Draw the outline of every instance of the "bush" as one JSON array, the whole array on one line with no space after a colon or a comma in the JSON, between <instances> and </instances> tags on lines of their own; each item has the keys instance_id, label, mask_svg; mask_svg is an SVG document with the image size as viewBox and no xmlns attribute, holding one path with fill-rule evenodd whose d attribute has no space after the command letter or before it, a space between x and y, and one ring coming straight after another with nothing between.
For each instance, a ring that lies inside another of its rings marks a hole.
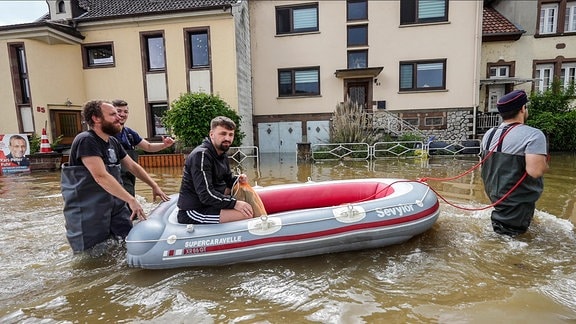
<instances>
[{"instance_id":1,"label":"bush","mask_svg":"<svg viewBox=\"0 0 576 324\"><path fill-rule=\"evenodd\" d=\"M381 137L372 126L371 116L360 106L357 103L347 102L337 104L333 117L331 137L331 143L367 143L371 145L378 141Z\"/></svg>"},{"instance_id":2,"label":"bush","mask_svg":"<svg viewBox=\"0 0 576 324\"><path fill-rule=\"evenodd\" d=\"M572 100L576 93L574 83L563 89L559 80L554 80L550 88L542 93L534 93L530 95L529 114L529 118L526 124L539 129L543 131L548 138L549 151L576 151L576 111Z\"/></svg>"},{"instance_id":3,"label":"bush","mask_svg":"<svg viewBox=\"0 0 576 324\"><path fill-rule=\"evenodd\" d=\"M165 114L162 121L171 131L184 148L192 148L198 145L208 136L210 129L210 123L213 118L219 116L226 116L233 120L237 126L234 139L232 146L240 146L245 135L240 129L240 125L241 117L224 101L220 97L203 93L187 93L182 95L176 100L171 103L171 107Z\"/></svg>"}]
</instances>

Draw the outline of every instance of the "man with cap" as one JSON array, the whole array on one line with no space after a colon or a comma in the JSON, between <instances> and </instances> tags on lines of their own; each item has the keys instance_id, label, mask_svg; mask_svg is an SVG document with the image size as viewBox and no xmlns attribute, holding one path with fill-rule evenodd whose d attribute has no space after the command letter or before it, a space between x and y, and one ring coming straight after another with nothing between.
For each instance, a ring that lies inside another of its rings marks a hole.
<instances>
[{"instance_id":1,"label":"man with cap","mask_svg":"<svg viewBox=\"0 0 576 324\"><path fill-rule=\"evenodd\" d=\"M541 130L525 125L528 115L527 103L528 99L524 90L514 90L501 98L497 103L497 107L503 122L500 126L490 129L484 136L481 143L483 157L487 157L482 166L481 174L486 193L493 203L497 202L516 185L518 185L506 198L495 206L491 216L492 226L496 233L513 236L525 233L531 223L535 209L535 204L543 190L543 174L548 170L546 137ZM525 173L526 177L519 183Z\"/></svg>"}]
</instances>

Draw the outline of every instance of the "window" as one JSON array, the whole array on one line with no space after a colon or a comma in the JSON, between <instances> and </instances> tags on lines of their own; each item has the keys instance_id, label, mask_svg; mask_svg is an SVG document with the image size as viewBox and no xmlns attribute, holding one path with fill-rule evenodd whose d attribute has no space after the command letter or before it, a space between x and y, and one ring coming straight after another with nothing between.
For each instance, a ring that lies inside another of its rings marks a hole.
<instances>
[{"instance_id":1,"label":"window","mask_svg":"<svg viewBox=\"0 0 576 324\"><path fill-rule=\"evenodd\" d=\"M576 1L572 2L568 2L566 8L565 24L564 31L567 32L576 32Z\"/></svg>"},{"instance_id":2,"label":"window","mask_svg":"<svg viewBox=\"0 0 576 324\"><path fill-rule=\"evenodd\" d=\"M444 118L442 117L425 117L425 126L440 126L444 125Z\"/></svg>"},{"instance_id":3,"label":"window","mask_svg":"<svg viewBox=\"0 0 576 324\"><path fill-rule=\"evenodd\" d=\"M278 71L279 97L295 96L301 96L318 95L320 94L319 71L319 67L312 68L290 69L282 69Z\"/></svg>"},{"instance_id":4,"label":"window","mask_svg":"<svg viewBox=\"0 0 576 324\"><path fill-rule=\"evenodd\" d=\"M554 64L537 64L536 67L536 71L535 75L537 80L536 83L536 89L541 92L546 91L550 86L553 79L554 71Z\"/></svg>"},{"instance_id":5,"label":"window","mask_svg":"<svg viewBox=\"0 0 576 324\"><path fill-rule=\"evenodd\" d=\"M401 25L426 23L435 22L442 22L448 20L448 0L401 0L400 5Z\"/></svg>"},{"instance_id":6,"label":"window","mask_svg":"<svg viewBox=\"0 0 576 324\"><path fill-rule=\"evenodd\" d=\"M210 66L210 54L209 35L207 29L198 30L190 31L188 33L189 58L189 66L191 69L198 68L205 68Z\"/></svg>"},{"instance_id":7,"label":"window","mask_svg":"<svg viewBox=\"0 0 576 324\"><path fill-rule=\"evenodd\" d=\"M310 4L306 5L285 7L276 7L276 31L277 35L284 34L318 31L318 4Z\"/></svg>"},{"instance_id":8,"label":"window","mask_svg":"<svg viewBox=\"0 0 576 324\"><path fill-rule=\"evenodd\" d=\"M427 90L434 90L445 89L445 71L446 59L439 61L404 62L400 62L400 91Z\"/></svg>"},{"instance_id":9,"label":"window","mask_svg":"<svg viewBox=\"0 0 576 324\"><path fill-rule=\"evenodd\" d=\"M164 40L163 35L144 35L145 56L146 54L147 71L164 71L166 67L165 57L165 53Z\"/></svg>"},{"instance_id":10,"label":"window","mask_svg":"<svg viewBox=\"0 0 576 324\"><path fill-rule=\"evenodd\" d=\"M490 78L505 78L509 77L509 71L510 67L508 66L494 66L490 67Z\"/></svg>"},{"instance_id":11,"label":"window","mask_svg":"<svg viewBox=\"0 0 576 324\"><path fill-rule=\"evenodd\" d=\"M368 20L368 0L347 0L347 21L362 20Z\"/></svg>"},{"instance_id":12,"label":"window","mask_svg":"<svg viewBox=\"0 0 576 324\"><path fill-rule=\"evenodd\" d=\"M25 51L23 46L15 46L16 55L16 59L18 72L19 88L19 97L18 103L30 103L31 95L30 90Z\"/></svg>"},{"instance_id":13,"label":"window","mask_svg":"<svg viewBox=\"0 0 576 324\"><path fill-rule=\"evenodd\" d=\"M404 123L408 124L412 126L417 127L419 126L419 118L417 117L412 117L408 118L404 118L402 119Z\"/></svg>"},{"instance_id":14,"label":"window","mask_svg":"<svg viewBox=\"0 0 576 324\"><path fill-rule=\"evenodd\" d=\"M546 4L541 6L540 13L540 25L539 34L551 34L557 32L557 20L558 4Z\"/></svg>"},{"instance_id":15,"label":"window","mask_svg":"<svg viewBox=\"0 0 576 324\"><path fill-rule=\"evenodd\" d=\"M564 88L567 88L570 84L571 83L575 83L576 81L576 63L566 63L562 65L561 70L560 80Z\"/></svg>"},{"instance_id":16,"label":"window","mask_svg":"<svg viewBox=\"0 0 576 324\"><path fill-rule=\"evenodd\" d=\"M165 114L168 109L167 103L154 103L149 105L150 109L149 110L152 123L152 127L151 128L153 133L152 136L157 137L168 135L168 131L162 122L162 118Z\"/></svg>"},{"instance_id":17,"label":"window","mask_svg":"<svg viewBox=\"0 0 576 324\"><path fill-rule=\"evenodd\" d=\"M348 63L347 68L349 69L366 68L368 67L368 50L360 50L356 51L348 51Z\"/></svg>"},{"instance_id":18,"label":"window","mask_svg":"<svg viewBox=\"0 0 576 324\"><path fill-rule=\"evenodd\" d=\"M368 45L368 25L353 25L347 27L347 47L358 46L364 46Z\"/></svg>"},{"instance_id":19,"label":"window","mask_svg":"<svg viewBox=\"0 0 576 324\"><path fill-rule=\"evenodd\" d=\"M65 7L65 2L62 0L57 3L57 13L64 13L66 12Z\"/></svg>"},{"instance_id":20,"label":"window","mask_svg":"<svg viewBox=\"0 0 576 324\"><path fill-rule=\"evenodd\" d=\"M105 43L101 44L95 44L83 45L82 47L84 55L83 56L83 60L84 68L88 68L109 67L114 66L114 58L113 47L112 43Z\"/></svg>"},{"instance_id":21,"label":"window","mask_svg":"<svg viewBox=\"0 0 576 324\"><path fill-rule=\"evenodd\" d=\"M9 53L10 71L12 78L12 86L14 91L16 108L19 128L20 132L30 133L34 131L33 113L31 105L31 95L25 49L23 43L9 43L8 46Z\"/></svg>"}]
</instances>

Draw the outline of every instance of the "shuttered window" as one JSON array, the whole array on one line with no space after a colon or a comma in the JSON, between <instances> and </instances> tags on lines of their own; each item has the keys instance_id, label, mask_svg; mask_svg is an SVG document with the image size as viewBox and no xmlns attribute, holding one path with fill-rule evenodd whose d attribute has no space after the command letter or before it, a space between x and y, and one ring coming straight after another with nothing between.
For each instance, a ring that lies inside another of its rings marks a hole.
<instances>
[{"instance_id":1,"label":"shuttered window","mask_svg":"<svg viewBox=\"0 0 576 324\"><path fill-rule=\"evenodd\" d=\"M318 4L307 4L307 5L284 7L276 7L276 29L277 34L285 34L318 31Z\"/></svg>"},{"instance_id":2,"label":"shuttered window","mask_svg":"<svg viewBox=\"0 0 576 324\"><path fill-rule=\"evenodd\" d=\"M285 69L278 70L279 97L296 96L320 95L319 71L319 67L315 67L311 68Z\"/></svg>"},{"instance_id":3,"label":"shuttered window","mask_svg":"<svg viewBox=\"0 0 576 324\"><path fill-rule=\"evenodd\" d=\"M416 24L448 21L448 0L401 0L400 4L401 8L400 12L401 24L405 25L408 24Z\"/></svg>"}]
</instances>

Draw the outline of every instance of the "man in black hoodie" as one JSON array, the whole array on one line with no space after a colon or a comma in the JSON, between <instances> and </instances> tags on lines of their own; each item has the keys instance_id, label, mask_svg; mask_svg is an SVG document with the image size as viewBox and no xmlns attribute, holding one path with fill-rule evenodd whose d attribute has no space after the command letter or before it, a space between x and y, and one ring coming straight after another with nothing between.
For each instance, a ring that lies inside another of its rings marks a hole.
<instances>
[{"instance_id":1,"label":"man in black hoodie","mask_svg":"<svg viewBox=\"0 0 576 324\"><path fill-rule=\"evenodd\" d=\"M231 189L237 180L241 183L247 182L246 175L234 176L230 169L227 152L233 142L236 125L230 118L219 116L212 119L209 137L204 140L202 144L196 147L186 159L183 174L181 186L177 205L179 209L178 222L188 224L212 224L229 222L253 217L253 211L251 205L246 202L238 200L230 195Z\"/></svg>"}]
</instances>

